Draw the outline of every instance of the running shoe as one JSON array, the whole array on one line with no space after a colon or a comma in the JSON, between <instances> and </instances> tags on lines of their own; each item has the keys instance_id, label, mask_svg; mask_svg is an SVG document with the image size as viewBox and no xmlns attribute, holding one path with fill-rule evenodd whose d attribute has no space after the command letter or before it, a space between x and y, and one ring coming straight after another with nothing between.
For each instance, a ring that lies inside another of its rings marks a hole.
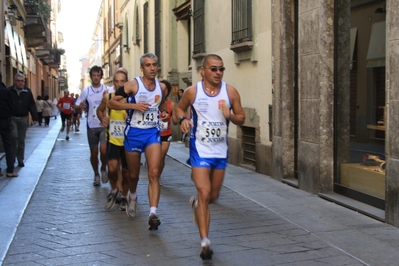
<instances>
[{"instance_id":1,"label":"running shoe","mask_svg":"<svg viewBox=\"0 0 399 266\"><path fill-rule=\"evenodd\" d=\"M154 231L158 229L158 227L161 223L160 219L159 218L156 214L152 213L151 213L149 217L149 223L148 221L149 226L148 228L149 230Z\"/></svg>"},{"instance_id":2,"label":"running shoe","mask_svg":"<svg viewBox=\"0 0 399 266\"><path fill-rule=\"evenodd\" d=\"M192 219L195 224L197 224L196 207L197 209L198 201L194 195L190 198L189 203L192 210Z\"/></svg>"},{"instance_id":3,"label":"running shoe","mask_svg":"<svg viewBox=\"0 0 399 266\"><path fill-rule=\"evenodd\" d=\"M129 200L127 201L127 205L125 209L128 216L132 218L134 218L136 216L137 212L137 197L136 200L132 200L129 196Z\"/></svg>"},{"instance_id":4,"label":"running shoe","mask_svg":"<svg viewBox=\"0 0 399 266\"><path fill-rule=\"evenodd\" d=\"M118 192L116 196L116 203L119 204L121 203L122 194L121 191L118 190Z\"/></svg>"},{"instance_id":5,"label":"running shoe","mask_svg":"<svg viewBox=\"0 0 399 266\"><path fill-rule=\"evenodd\" d=\"M66 140L69 140L69 136L66 136Z\"/></svg>"},{"instance_id":6,"label":"running shoe","mask_svg":"<svg viewBox=\"0 0 399 266\"><path fill-rule=\"evenodd\" d=\"M104 207L108 210L113 208L116 202L116 199L118 192L114 193L112 193L112 190L108 195L106 199L106 202Z\"/></svg>"},{"instance_id":7,"label":"running shoe","mask_svg":"<svg viewBox=\"0 0 399 266\"><path fill-rule=\"evenodd\" d=\"M212 260L213 251L210 246L211 245L209 245L202 247L202 249L200 255L201 259L205 261L208 260Z\"/></svg>"},{"instance_id":8,"label":"running shoe","mask_svg":"<svg viewBox=\"0 0 399 266\"><path fill-rule=\"evenodd\" d=\"M93 186L99 186L100 184L100 175L98 174L97 173L94 177Z\"/></svg>"},{"instance_id":9,"label":"running shoe","mask_svg":"<svg viewBox=\"0 0 399 266\"><path fill-rule=\"evenodd\" d=\"M121 200L121 201L119 205L119 210L122 211L126 211L127 203L127 201L126 197L122 197Z\"/></svg>"},{"instance_id":10,"label":"running shoe","mask_svg":"<svg viewBox=\"0 0 399 266\"><path fill-rule=\"evenodd\" d=\"M107 183L108 181L108 174L106 170L101 170L101 175L102 183Z\"/></svg>"}]
</instances>

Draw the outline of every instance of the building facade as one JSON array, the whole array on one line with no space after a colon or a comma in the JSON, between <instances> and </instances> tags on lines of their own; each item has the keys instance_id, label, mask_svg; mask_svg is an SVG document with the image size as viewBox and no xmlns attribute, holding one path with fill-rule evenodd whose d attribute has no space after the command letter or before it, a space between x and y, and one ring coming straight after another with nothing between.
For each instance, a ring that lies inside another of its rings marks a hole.
<instances>
[{"instance_id":1,"label":"building facade","mask_svg":"<svg viewBox=\"0 0 399 266\"><path fill-rule=\"evenodd\" d=\"M109 83L113 72L117 67L123 66L128 70L130 78L141 75L139 59L142 54L153 51L159 58L159 79L168 79L173 85L172 98L177 96L178 89L183 89L201 80L200 69L203 57L211 52L223 57L225 67L224 80L239 90L246 117L245 125L238 127L232 124L229 129L230 163L268 175L277 180L356 210L394 225L399 226L398 189L399 153L396 148L398 140L396 108L398 94L398 78L394 71L398 62L397 40L399 36L397 18L398 2L391 0L354 0L290 1L234 0L215 1L195 0L120 0L104 0L102 6L102 25L104 37L103 65L108 75L105 81ZM174 138L178 135L175 127Z\"/></svg>"},{"instance_id":2,"label":"building facade","mask_svg":"<svg viewBox=\"0 0 399 266\"><path fill-rule=\"evenodd\" d=\"M26 80L25 84L32 90L35 98L38 95L49 95L50 98L58 98L60 91L59 71L62 57L65 51L59 47L59 34L57 30L57 14L60 10L61 6L59 0L4 0L2 4L3 15L2 20L4 27L2 34L4 42L0 51L1 70L3 74L3 82L8 86L13 85L13 78L16 73L24 73Z\"/></svg>"}]
</instances>

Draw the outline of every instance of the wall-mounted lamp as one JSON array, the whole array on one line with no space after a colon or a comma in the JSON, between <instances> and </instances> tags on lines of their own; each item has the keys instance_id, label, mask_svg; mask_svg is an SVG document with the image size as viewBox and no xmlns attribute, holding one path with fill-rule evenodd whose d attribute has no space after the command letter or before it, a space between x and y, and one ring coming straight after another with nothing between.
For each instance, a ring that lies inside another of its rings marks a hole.
<instances>
[{"instance_id":1,"label":"wall-mounted lamp","mask_svg":"<svg viewBox=\"0 0 399 266\"><path fill-rule=\"evenodd\" d=\"M8 19L4 19L7 21L9 21L9 22L12 26L16 26L16 22L15 13L11 11L9 11L8 13L7 11Z\"/></svg>"}]
</instances>

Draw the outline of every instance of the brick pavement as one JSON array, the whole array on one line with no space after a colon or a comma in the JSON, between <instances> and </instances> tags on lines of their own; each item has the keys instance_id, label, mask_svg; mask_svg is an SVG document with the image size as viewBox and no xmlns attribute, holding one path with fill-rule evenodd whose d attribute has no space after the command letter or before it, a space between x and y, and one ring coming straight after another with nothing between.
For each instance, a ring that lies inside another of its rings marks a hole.
<instances>
[{"instance_id":1,"label":"brick pavement","mask_svg":"<svg viewBox=\"0 0 399 266\"><path fill-rule=\"evenodd\" d=\"M202 265L199 255L200 248L198 231L191 220L191 213L188 203L189 197L196 191L189 177L189 168L168 157L163 177L163 183L159 213L162 223L157 232L147 231L148 202L146 173L143 168L138 188L139 214L134 220L115 208L108 212L103 207L105 198L109 190L108 183L97 188L92 186L93 175L89 162L89 151L84 130L78 134L73 134L68 142L59 137L46 167L22 219L8 253L4 261L4 265ZM301 228L230 189L223 188L220 200L211 207L212 217L210 237L215 252L214 257L214 265L245 265L249 263L253 265L363 265L359 261Z\"/></svg>"}]
</instances>

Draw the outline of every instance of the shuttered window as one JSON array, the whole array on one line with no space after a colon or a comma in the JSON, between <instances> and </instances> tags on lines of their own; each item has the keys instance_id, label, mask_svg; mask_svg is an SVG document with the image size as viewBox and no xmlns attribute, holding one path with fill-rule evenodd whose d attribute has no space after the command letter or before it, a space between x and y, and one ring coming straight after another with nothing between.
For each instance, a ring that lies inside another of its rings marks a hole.
<instances>
[{"instance_id":1,"label":"shuttered window","mask_svg":"<svg viewBox=\"0 0 399 266\"><path fill-rule=\"evenodd\" d=\"M195 0L193 8L194 8L193 12L194 32L194 42L193 55L204 53L205 53L205 29L204 8L204 4L205 0Z\"/></svg>"}]
</instances>

